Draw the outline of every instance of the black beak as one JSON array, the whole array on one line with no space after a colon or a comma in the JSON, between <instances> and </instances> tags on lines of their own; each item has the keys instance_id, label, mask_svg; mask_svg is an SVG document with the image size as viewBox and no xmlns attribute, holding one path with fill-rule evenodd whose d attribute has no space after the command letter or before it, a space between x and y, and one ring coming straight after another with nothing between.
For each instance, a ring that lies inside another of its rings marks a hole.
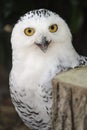
<instances>
[{"instance_id":1,"label":"black beak","mask_svg":"<svg viewBox=\"0 0 87 130\"><path fill-rule=\"evenodd\" d=\"M41 48L40 49L44 52L46 52L47 49L49 44L50 44L51 41L47 41L46 38L47 37L43 37L41 42L40 43L36 43L37 46Z\"/></svg>"}]
</instances>

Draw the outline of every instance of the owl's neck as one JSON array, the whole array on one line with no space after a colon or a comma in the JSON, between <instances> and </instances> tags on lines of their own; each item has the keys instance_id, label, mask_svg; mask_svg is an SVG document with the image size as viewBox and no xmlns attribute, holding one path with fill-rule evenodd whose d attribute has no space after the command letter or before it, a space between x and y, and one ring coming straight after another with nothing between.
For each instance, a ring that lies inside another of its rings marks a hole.
<instances>
[{"instance_id":1,"label":"owl's neck","mask_svg":"<svg viewBox=\"0 0 87 130\"><path fill-rule=\"evenodd\" d=\"M25 50L23 49L22 51L21 49L16 51L17 50L13 51L13 66L18 66L22 67L20 66L25 67L22 69L25 69L27 67L31 69L36 69L38 71L41 69L49 67L53 64L58 64L59 66L59 64L63 66L69 66L71 67L77 64L78 64L77 61L78 55L76 51L74 49L72 45L73 44L68 44L66 45L65 43L65 46L61 44L61 45L54 48L51 49L53 50L47 50L47 52L45 53L40 50L34 49L29 50L29 48Z\"/></svg>"}]
</instances>

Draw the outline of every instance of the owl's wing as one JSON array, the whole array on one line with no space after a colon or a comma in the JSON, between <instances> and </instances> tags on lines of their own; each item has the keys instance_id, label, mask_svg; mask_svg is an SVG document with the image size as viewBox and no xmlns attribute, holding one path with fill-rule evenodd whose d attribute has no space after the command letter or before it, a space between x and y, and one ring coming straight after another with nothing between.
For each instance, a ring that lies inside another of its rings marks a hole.
<instances>
[{"instance_id":1,"label":"owl's wing","mask_svg":"<svg viewBox=\"0 0 87 130\"><path fill-rule=\"evenodd\" d=\"M67 67L69 66L66 67L65 65L65 67L61 65L59 65L58 67L57 65L58 72L56 74L69 70L74 68L72 67Z\"/></svg>"},{"instance_id":2,"label":"owl's wing","mask_svg":"<svg viewBox=\"0 0 87 130\"><path fill-rule=\"evenodd\" d=\"M63 71L65 71L75 68L79 68L81 66L86 66L87 64L87 57L85 56L81 56L81 54L77 60L78 60L78 65L74 66L75 67L69 66L70 67L66 66L68 67L65 66L65 67L61 65L57 66L57 67L59 71L59 73Z\"/></svg>"},{"instance_id":3,"label":"owl's wing","mask_svg":"<svg viewBox=\"0 0 87 130\"><path fill-rule=\"evenodd\" d=\"M87 57L85 56L81 56L80 54L78 61L79 59L79 66L86 65L87 65Z\"/></svg>"}]
</instances>

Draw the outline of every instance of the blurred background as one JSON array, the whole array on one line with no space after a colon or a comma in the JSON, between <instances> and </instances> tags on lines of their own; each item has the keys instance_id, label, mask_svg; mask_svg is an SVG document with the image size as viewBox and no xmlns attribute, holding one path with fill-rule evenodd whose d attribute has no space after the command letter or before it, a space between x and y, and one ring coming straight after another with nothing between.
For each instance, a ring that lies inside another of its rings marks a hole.
<instances>
[{"instance_id":1,"label":"blurred background","mask_svg":"<svg viewBox=\"0 0 87 130\"><path fill-rule=\"evenodd\" d=\"M46 8L55 12L59 14L68 24L71 30L73 37L73 44L75 48L79 54L87 56L87 0L66 0L68 1L62 0L42 0L44 1L38 0L0 0L0 130L30 130L26 128L21 121L14 110L13 106L11 103L9 91L9 74L11 67L11 47L10 42L11 32L14 25L16 23L20 16L29 11L35 9L42 8Z\"/></svg>"}]
</instances>

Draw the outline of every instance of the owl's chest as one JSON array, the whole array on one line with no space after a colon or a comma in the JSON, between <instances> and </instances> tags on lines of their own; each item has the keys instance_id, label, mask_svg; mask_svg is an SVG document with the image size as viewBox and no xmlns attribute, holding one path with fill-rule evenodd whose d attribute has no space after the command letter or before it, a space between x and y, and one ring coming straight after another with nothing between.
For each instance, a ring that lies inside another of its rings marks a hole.
<instances>
[{"instance_id":1,"label":"owl's chest","mask_svg":"<svg viewBox=\"0 0 87 130\"><path fill-rule=\"evenodd\" d=\"M17 102L23 101L21 102L25 102L24 103L29 105L29 104L34 108L38 107L42 104L43 104L42 106L46 105L44 104L49 104L52 98L52 85L50 80L48 83L43 84L39 84L35 86L27 87L30 85L22 87L19 89L19 88L17 89L15 85L13 85L10 87L12 100L13 100L13 104L14 102L17 107L19 106L19 103Z\"/></svg>"},{"instance_id":2,"label":"owl's chest","mask_svg":"<svg viewBox=\"0 0 87 130\"><path fill-rule=\"evenodd\" d=\"M15 107L19 115L25 123L27 125L32 128L32 121L37 127L36 128L37 130L40 125L45 127L46 125L46 128L48 123L49 125L51 109L52 105L52 87L51 80L54 75L55 75L55 71L54 68L56 67L50 67L50 69L46 67L47 68L42 68L42 66L41 65L39 70L39 66L36 66L34 69L32 65L31 69L28 63L28 66L24 68L26 69L22 69L24 71L21 71L21 68L19 70L15 69L15 71L12 71L11 76L12 79L10 87L12 100ZM52 68L54 69L51 69ZM14 72L16 73L13 73ZM20 73L21 72L23 73Z\"/></svg>"},{"instance_id":3,"label":"owl's chest","mask_svg":"<svg viewBox=\"0 0 87 130\"><path fill-rule=\"evenodd\" d=\"M19 71L21 70L17 70L16 69L14 74L12 70L11 76L12 80L12 84L10 85L11 91L11 95L13 103L18 111L20 111L20 108L22 108L22 110L26 110L28 109L23 109L27 107L26 105L27 105L31 108L32 108L33 111L37 112L37 111L41 113L42 116L43 114L43 117L48 115L49 112L52 105L52 85L51 81L53 77L56 73L57 71L57 67L52 67L54 66L47 68L47 67L43 69L40 69L40 71L37 70L39 70L38 66L33 69L31 69L27 67L26 66L23 72L22 70L22 75Z\"/></svg>"},{"instance_id":4,"label":"owl's chest","mask_svg":"<svg viewBox=\"0 0 87 130\"><path fill-rule=\"evenodd\" d=\"M48 123L50 120L50 116L52 104L52 90L51 88L49 89L44 88L48 86L38 86L41 87L39 90L35 91L35 92L31 90L27 90L27 91L24 89L23 89L20 91L19 92L17 91L13 88L11 88L11 95L13 103L19 115L27 126L28 124L30 128L30 125L32 129L32 122L38 126L42 125L44 124L45 126L47 122Z\"/></svg>"}]
</instances>

